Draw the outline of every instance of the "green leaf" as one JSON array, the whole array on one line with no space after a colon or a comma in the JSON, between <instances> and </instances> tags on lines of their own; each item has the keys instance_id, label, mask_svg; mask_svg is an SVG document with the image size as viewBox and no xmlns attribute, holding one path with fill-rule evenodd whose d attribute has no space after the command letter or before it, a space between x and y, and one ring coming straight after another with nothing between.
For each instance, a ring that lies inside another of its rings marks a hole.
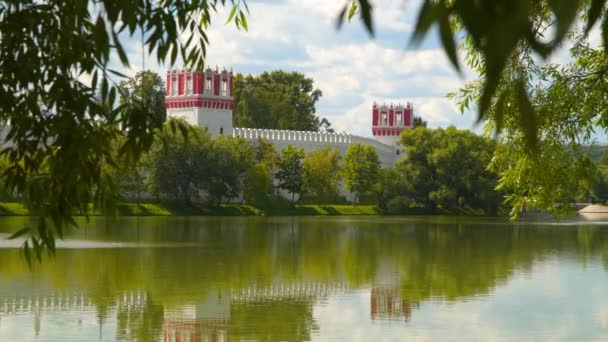
<instances>
[{"instance_id":1,"label":"green leaf","mask_svg":"<svg viewBox=\"0 0 608 342\"><path fill-rule=\"evenodd\" d=\"M456 52L456 46L453 35L452 29L450 24L448 14L444 15L441 15L439 19L439 24L441 40L445 51L454 67L459 71L460 70L457 53Z\"/></svg>"},{"instance_id":2,"label":"green leaf","mask_svg":"<svg viewBox=\"0 0 608 342\"><path fill-rule=\"evenodd\" d=\"M374 34L374 30L372 20L372 7L368 0L359 0L359 6L361 14L361 17L363 21L364 25L368 32L373 38Z\"/></svg>"},{"instance_id":3,"label":"green leaf","mask_svg":"<svg viewBox=\"0 0 608 342\"><path fill-rule=\"evenodd\" d=\"M607 55L608 53L608 16L604 16L602 23L602 40L604 51Z\"/></svg>"},{"instance_id":4,"label":"green leaf","mask_svg":"<svg viewBox=\"0 0 608 342\"><path fill-rule=\"evenodd\" d=\"M31 231L31 227L27 226L19 230L14 233L8 237L9 240L17 238Z\"/></svg>"},{"instance_id":5,"label":"green leaf","mask_svg":"<svg viewBox=\"0 0 608 342\"><path fill-rule=\"evenodd\" d=\"M114 44L116 49L118 53L119 58L121 62L124 66L129 67L129 61L126 53L122 46L118 37L118 36L115 31L112 31Z\"/></svg>"},{"instance_id":6,"label":"green leaf","mask_svg":"<svg viewBox=\"0 0 608 342\"><path fill-rule=\"evenodd\" d=\"M351 21L353 17L357 14L358 11L357 2L353 1L350 8L348 15L348 20Z\"/></svg>"},{"instance_id":7,"label":"green leaf","mask_svg":"<svg viewBox=\"0 0 608 342\"><path fill-rule=\"evenodd\" d=\"M430 28L433 23L436 19L436 9L434 3L430 0L425 0L425 1L420 10L414 31L409 43L412 45L419 43L424 37Z\"/></svg>"},{"instance_id":8,"label":"green leaf","mask_svg":"<svg viewBox=\"0 0 608 342\"><path fill-rule=\"evenodd\" d=\"M606 0L592 0L591 3L588 13L587 18L588 16L587 24L585 32L585 34L588 34L596 22L602 14L605 6Z\"/></svg>"},{"instance_id":9,"label":"green leaf","mask_svg":"<svg viewBox=\"0 0 608 342\"><path fill-rule=\"evenodd\" d=\"M240 12L240 22L243 27L246 30L244 31L248 31L248 26L246 17L244 13L242 12Z\"/></svg>"},{"instance_id":10,"label":"green leaf","mask_svg":"<svg viewBox=\"0 0 608 342\"><path fill-rule=\"evenodd\" d=\"M549 2L551 6L553 12L556 18L556 32L553 43L554 46L560 44L570 28L574 21L577 16L578 10L580 6L580 0L551 0Z\"/></svg>"},{"instance_id":11,"label":"green leaf","mask_svg":"<svg viewBox=\"0 0 608 342\"><path fill-rule=\"evenodd\" d=\"M238 6L238 4L235 4L233 7L225 24L227 24L231 22L237 12Z\"/></svg>"},{"instance_id":12,"label":"green leaf","mask_svg":"<svg viewBox=\"0 0 608 342\"><path fill-rule=\"evenodd\" d=\"M345 5L340 12L336 20L336 29L340 29L342 27L347 8L347 5Z\"/></svg>"},{"instance_id":13,"label":"green leaf","mask_svg":"<svg viewBox=\"0 0 608 342\"><path fill-rule=\"evenodd\" d=\"M536 151L538 139L537 136L537 125L536 114L528 96L524 81L517 81L516 86L517 96L519 108L520 124L521 128L525 135L527 148L531 151Z\"/></svg>"}]
</instances>

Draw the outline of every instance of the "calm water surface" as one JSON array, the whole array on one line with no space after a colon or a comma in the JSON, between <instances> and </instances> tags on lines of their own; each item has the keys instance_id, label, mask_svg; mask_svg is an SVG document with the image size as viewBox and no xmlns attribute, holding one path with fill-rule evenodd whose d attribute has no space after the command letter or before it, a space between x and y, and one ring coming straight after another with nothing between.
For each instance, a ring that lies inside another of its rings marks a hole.
<instances>
[{"instance_id":1,"label":"calm water surface","mask_svg":"<svg viewBox=\"0 0 608 342\"><path fill-rule=\"evenodd\" d=\"M123 340L158 341L344 341L463 340L472 341L505 340L608 340L608 222L571 221L558 223L526 223L512 224L490 219L452 218L382 218L376 217L288 218L125 218L115 222L99 219L83 224L88 228L72 231L60 245L55 258L29 271L21 258L17 243L3 239L28 222L22 218L0 218L0 341L106 341Z\"/></svg>"}]
</instances>

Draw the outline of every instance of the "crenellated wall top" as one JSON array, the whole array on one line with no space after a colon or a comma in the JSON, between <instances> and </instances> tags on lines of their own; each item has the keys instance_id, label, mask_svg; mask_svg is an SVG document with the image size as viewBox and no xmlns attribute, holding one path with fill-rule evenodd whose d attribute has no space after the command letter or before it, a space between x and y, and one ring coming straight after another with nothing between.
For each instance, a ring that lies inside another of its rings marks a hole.
<instances>
[{"instance_id":1,"label":"crenellated wall top","mask_svg":"<svg viewBox=\"0 0 608 342\"><path fill-rule=\"evenodd\" d=\"M379 150L392 153L394 151L394 147L382 143L374 139L345 133L337 133L289 130L260 129L258 128L241 128L235 127L233 130L233 137L240 137L251 140L256 140L262 138L274 142L296 142L300 144L338 145L349 145L359 143L370 145Z\"/></svg>"}]
</instances>

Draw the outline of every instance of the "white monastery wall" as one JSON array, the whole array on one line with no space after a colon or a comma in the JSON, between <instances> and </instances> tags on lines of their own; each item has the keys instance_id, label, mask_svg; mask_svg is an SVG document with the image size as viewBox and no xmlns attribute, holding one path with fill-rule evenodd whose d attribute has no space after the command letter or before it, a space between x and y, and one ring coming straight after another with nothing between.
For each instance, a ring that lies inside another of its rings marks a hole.
<instances>
[{"instance_id":1,"label":"white monastery wall","mask_svg":"<svg viewBox=\"0 0 608 342\"><path fill-rule=\"evenodd\" d=\"M398 156L396 147L384 144L376 140L369 138L350 134L304 131L261 129L249 128L238 128L234 127L232 136L244 138L253 142L261 138L269 140L274 144L278 151L290 145L303 148L305 152L320 149L329 146L338 149L343 157L350 145L358 143L371 146L375 149L381 162L383 167L389 167L394 164Z\"/></svg>"}]
</instances>

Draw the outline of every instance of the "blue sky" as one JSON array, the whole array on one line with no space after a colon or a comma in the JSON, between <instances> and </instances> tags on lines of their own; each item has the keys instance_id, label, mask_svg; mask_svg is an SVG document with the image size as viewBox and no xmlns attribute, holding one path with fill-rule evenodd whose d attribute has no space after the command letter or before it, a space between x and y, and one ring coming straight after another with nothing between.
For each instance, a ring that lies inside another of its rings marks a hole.
<instances>
[{"instance_id":1,"label":"blue sky","mask_svg":"<svg viewBox=\"0 0 608 342\"><path fill-rule=\"evenodd\" d=\"M338 132L347 132L367 136L371 135L371 108L374 101L386 104L412 102L416 113L428 121L430 127L444 127L452 124L460 128L474 128L474 113L459 114L454 104L444 96L447 92L456 90L465 80L455 72L439 46L436 33L432 32L421 46L414 48L407 48L420 2L416 0L376 0L374 15L376 35L372 40L357 19L336 32L335 23L336 17L345 2L320 0L248 0L250 15L248 19L249 31L237 30L233 24L224 25L230 9L220 8L208 32L210 43L207 56L207 65L231 68L236 72L256 74L277 69L301 72L315 80L315 86L323 91L323 96L317 105L317 112L319 116L328 118ZM141 47L139 39L135 38L128 41L128 52L133 66L126 74L131 74L141 69ZM159 65L147 57L146 66L164 75L167 66Z\"/></svg>"}]
</instances>

